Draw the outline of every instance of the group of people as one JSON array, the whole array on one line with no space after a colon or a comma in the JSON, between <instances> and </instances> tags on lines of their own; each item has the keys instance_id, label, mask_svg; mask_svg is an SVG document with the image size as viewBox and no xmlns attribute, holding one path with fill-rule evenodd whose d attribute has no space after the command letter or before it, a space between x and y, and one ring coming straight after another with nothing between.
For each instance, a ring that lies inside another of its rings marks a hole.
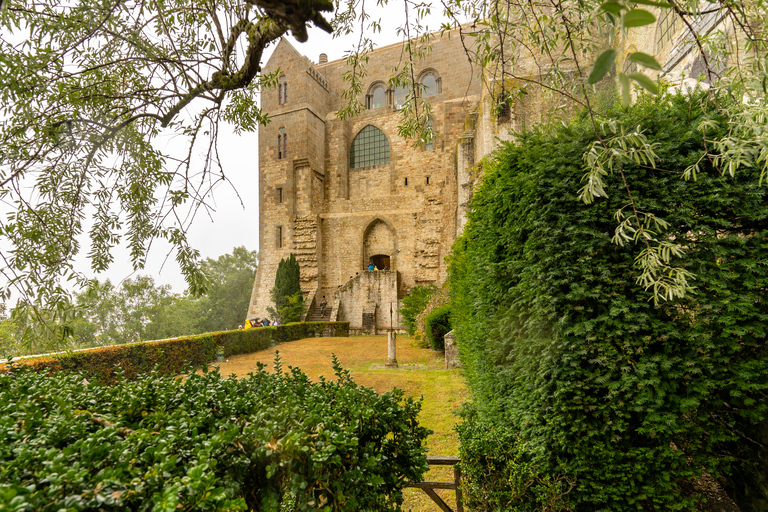
<instances>
[{"instance_id":1,"label":"group of people","mask_svg":"<svg viewBox=\"0 0 768 512\"><path fill-rule=\"evenodd\" d=\"M276 318L270 321L269 318L265 318L261 319L257 317L246 319L246 325L244 329L242 325L237 328L240 330L258 327L274 326L281 325L281 322Z\"/></svg>"},{"instance_id":2,"label":"group of people","mask_svg":"<svg viewBox=\"0 0 768 512\"><path fill-rule=\"evenodd\" d=\"M375 271L380 270L373 262L370 262L367 268L368 271ZM384 266L381 270L386 270L384 271L390 270L390 267L388 266Z\"/></svg>"}]
</instances>

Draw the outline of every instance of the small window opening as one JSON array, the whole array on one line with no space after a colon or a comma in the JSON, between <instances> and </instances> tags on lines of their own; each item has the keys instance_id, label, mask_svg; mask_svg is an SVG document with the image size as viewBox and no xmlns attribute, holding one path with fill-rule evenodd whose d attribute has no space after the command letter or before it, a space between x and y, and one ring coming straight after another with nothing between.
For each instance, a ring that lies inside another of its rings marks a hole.
<instances>
[{"instance_id":1,"label":"small window opening","mask_svg":"<svg viewBox=\"0 0 768 512\"><path fill-rule=\"evenodd\" d=\"M425 179L426 185L428 185L430 184L430 177L428 176L426 176L426 181Z\"/></svg>"},{"instance_id":2,"label":"small window opening","mask_svg":"<svg viewBox=\"0 0 768 512\"><path fill-rule=\"evenodd\" d=\"M278 136L278 142L277 146L278 154L278 159L283 159L287 158L287 134L285 128L280 128Z\"/></svg>"},{"instance_id":3,"label":"small window opening","mask_svg":"<svg viewBox=\"0 0 768 512\"><path fill-rule=\"evenodd\" d=\"M282 226L278 226L276 229L276 247L281 249L283 245L283 241Z\"/></svg>"},{"instance_id":4,"label":"small window opening","mask_svg":"<svg viewBox=\"0 0 768 512\"><path fill-rule=\"evenodd\" d=\"M407 186L408 186L408 180L407 176L404 180L404 185Z\"/></svg>"},{"instance_id":5,"label":"small window opening","mask_svg":"<svg viewBox=\"0 0 768 512\"><path fill-rule=\"evenodd\" d=\"M287 103L287 80L285 75L279 76L278 89L278 102L281 106Z\"/></svg>"},{"instance_id":6,"label":"small window opening","mask_svg":"<svg viewBox=\"0 0 768 512\"><path fill-rule=\"evenodd\" d=\"M281 204L283 201L283 189L282 187L278 187L276 190L276 200L277 204Z\"/></svg>"}]
</instances>

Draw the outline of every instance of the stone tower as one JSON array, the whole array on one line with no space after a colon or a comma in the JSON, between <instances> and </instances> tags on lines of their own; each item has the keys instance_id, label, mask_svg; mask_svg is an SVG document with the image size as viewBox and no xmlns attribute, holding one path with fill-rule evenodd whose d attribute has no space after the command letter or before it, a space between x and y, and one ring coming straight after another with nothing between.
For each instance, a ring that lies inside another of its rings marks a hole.
<instances>
[{"instance_id":1,"label":"stone tower","mask_svg":"<svg viewBox=\"0 0 768 512\"><path fill-rule=\"evenodd\" d=\"M260 262L247 315L266 317L278 262L293 252L301 265L301 286L308 304L314 309L325 296L331 320L349 320L352 332L372 332L401 327L397 312L400 300L411 287L421 284L442 284L446 277L445 258L461 227L469 176L468 170L474 162L472 130L481 90L481 80L467 59L459 37L434 38L431 52L416 64L423 99L432 105L431 121L438 137L422 149L399 136L397 128L406 91L386 84L393 65L402 59L403 44L395 44L371 52L361 102L367 108L356 117L340 121L335 113L345 105L342 94L348 85L341 78L347 67L343 60L312 63L282 38L264 69L264 74L279 70L278 88L262 92L262 109L269 113L270 123L259 131ZM378 270L366 270L372 261Z\"/></svg>"}]
</instances>

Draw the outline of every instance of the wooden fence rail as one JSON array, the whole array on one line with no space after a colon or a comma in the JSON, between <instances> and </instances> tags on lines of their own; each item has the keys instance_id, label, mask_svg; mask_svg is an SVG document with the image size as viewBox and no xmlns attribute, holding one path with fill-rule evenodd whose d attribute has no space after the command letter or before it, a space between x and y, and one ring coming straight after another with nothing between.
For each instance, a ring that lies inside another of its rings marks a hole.
<instances>
[{"instance_id":1,"label":"wooden fence rail","mask_svg":"<svg viewBox=\"0 0 768 512\"><path fill-rule=\"evenodd\" d=\"M454 467L454 482L438 482L434 481L414 482L409 483L406 487L420 488L438 505L443 512L454 512L433 489L442 489L455 490L456 496L456 512L464 512L460 487L461 477L461 469L455 465L461 460L457 457L445 456L428 456L427 460L430 465L449 465Z\"/></svg>"}]
</instances>

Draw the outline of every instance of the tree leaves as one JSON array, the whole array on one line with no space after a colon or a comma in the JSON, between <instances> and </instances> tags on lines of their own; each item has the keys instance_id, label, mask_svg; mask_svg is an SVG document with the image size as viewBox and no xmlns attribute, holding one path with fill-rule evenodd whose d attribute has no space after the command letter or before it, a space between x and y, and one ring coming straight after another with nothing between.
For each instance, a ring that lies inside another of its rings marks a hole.
<instances>
[{"instance_id":1,"label":"tree leaves","mask_svg":"<svg viewBox=\"0 0 768 512\"><path fill-rule=\"evenodd\" d=\"M590 74L587 81L590 84L594 84L601 80L611 69L618 53L616 50L610 49L603 52L596 60L591 73Z\"/></svg>"}]
</instances>

